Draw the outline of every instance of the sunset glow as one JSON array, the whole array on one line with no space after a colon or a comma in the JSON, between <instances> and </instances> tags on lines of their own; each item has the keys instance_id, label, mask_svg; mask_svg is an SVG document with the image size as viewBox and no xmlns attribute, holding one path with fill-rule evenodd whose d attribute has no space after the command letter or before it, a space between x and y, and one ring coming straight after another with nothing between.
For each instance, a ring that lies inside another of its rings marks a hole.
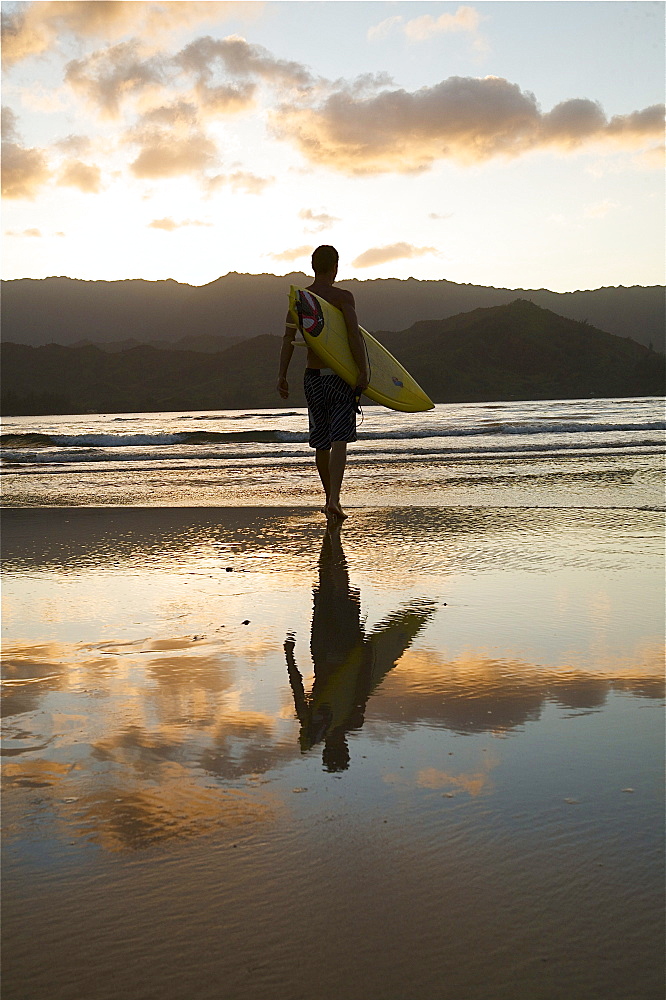
<instances>
[{"instance_id":1,"label":"sunset glow","mask_svg":"<svg viewBox=\"0 0 666 1000\"><path fill-rule=\"evenodd\" d=\"M617 284L653 284L663 282L661 144L663 125L663 7L656 3L444 3L440 2L188 2L3 3L3 113L4 277L169 278L200 285L231 271L284 273L307 268L311 248L324 241L341 248L341 277L438 279L511 287L546 287L560 291Z\"/></svg>"}]
</instances>

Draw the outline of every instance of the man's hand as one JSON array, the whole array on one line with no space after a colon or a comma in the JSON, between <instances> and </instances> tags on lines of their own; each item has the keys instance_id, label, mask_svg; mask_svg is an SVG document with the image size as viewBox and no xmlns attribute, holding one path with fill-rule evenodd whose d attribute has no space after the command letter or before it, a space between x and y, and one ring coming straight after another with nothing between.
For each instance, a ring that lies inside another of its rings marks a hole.
<instances>
[{"instance_id":1,"label":"man's hand","mask_svg":"<svg viewBox=\"0 0 666 1000\"><path fill-rule=\"evenodd\" d=\"M282 399L287 399L289 395L289 389L288 382L286 377L279 377L277 384L277 390Z\"/></svg>"},{"instance_id":2,"label":"man's hand","mask_svg":"<svg viewBox=\"0 0 666 1000\"><path fill-rule=\"evenodd\" d=\"M367 373L363 373L359 372L356 382L354 391L356 396L360 396L364 392L367 387L369 383L369 377Z\"/></svg>"}]
</instances>

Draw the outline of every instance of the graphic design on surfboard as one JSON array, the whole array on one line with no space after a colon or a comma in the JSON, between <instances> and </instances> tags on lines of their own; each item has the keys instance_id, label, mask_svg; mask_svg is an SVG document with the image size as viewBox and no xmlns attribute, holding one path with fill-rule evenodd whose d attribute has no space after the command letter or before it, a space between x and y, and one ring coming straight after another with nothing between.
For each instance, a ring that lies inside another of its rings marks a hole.
<instances>
[{"instance_id":1,"label":"graphic design on surfboard","mask_svg":"<svg viewBox=\"0 0 666 1000\"><path fill-rule=\"evenodd\" d=\"M290 286L289 309L307 344L325 364L337 373L350 385L355 385L357 368L350 351L345 321L341 311L309 290ZM416 412L428 410L434 407L434 403L407 371L382 344L364 329L360 328L368 356L370 371L370 382L364 394L374 401L392 409L408 412Z\"/></svg>"}]
</instances>

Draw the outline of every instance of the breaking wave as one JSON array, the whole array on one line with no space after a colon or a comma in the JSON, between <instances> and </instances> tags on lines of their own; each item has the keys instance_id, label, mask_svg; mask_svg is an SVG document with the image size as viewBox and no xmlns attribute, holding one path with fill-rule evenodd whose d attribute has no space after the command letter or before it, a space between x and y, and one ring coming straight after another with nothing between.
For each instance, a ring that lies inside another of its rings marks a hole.
<instances>
[{"instance_id":1,"label":"breaking wave","mask_svg":"<svg viewBox=\"0 0 666 1000\"><path fill-rule=\"evenodd\" d=\"M199 446L250 443L262 444L299 443L307 440L307 432L268 428L264 430L230 431L191 431L172 433L155 432L142 434L96 433L52 435L40 433L6 433L0 437L2 449L23 449L60 448L77 449L152 448L158 446ZM482 423L465 427L450 425L441 426L422 424L420 428L391 429L371 431L359 427L359 439L380 441L403 440L425 440L468 437L502 438L506 436L565 435L598 435L666 431L666 421L602 423L541 421L515 423L505 422Z\"/></svg>"}]
</instances>

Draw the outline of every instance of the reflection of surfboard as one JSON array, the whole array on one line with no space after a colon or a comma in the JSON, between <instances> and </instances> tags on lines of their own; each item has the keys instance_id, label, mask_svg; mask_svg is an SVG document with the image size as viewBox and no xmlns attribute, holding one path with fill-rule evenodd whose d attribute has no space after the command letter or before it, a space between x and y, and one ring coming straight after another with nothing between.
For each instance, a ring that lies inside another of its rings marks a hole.
<instances>
[{"instance_id":1,"label":"reflection of surfboard","mask_svg":"<svg viewBox=\"0 0 666 1000\"><path fill-rule=\"evenodd\" d=\"M377 625L366 641L372 650L372 662L370 679L369 694L379 685L387 673L394 667L422 629L432 617L436 609L436 605L429 601L421 601L393 613Z\"/></svg>"},{"instance_id":2,"label":"reflection of surfboard","mask_svg":"<svg viewBox=\"0 0 666 1000\"><path fill-rule=\"evenodd\" d=\"M355 385L358 370L350 351L345 321L341 311L310 291L290 286L289 309L307 344L325 364L337 373L350 385ZM361 328L361 333L365 342L370 368L370 382L365 393L370 399L392 409L410 412L423 411L433 408L434 404L401 364L368 332Z\"/></svg>"},{"instance_id":3,"label":"reflection of surfboard","mask_svg":"<svg viewBox=\"0 0 666 1000\"><path fill-rule=\"evenodd\" d=\"M300 743L304 753L336 730L348 732L362 723L366 702L385 677L397 664L417 635L433 616L437 606L430 601L420 601L393 613L377 625L369 636L363 637L359 625L359 638L342 661L329 670L325 660L323 665L314 658L315 680L310 696L306 696L302 680L293 655L293 640L285 642L288 673L301 726Z\"/></svg>"}]
</instances>

